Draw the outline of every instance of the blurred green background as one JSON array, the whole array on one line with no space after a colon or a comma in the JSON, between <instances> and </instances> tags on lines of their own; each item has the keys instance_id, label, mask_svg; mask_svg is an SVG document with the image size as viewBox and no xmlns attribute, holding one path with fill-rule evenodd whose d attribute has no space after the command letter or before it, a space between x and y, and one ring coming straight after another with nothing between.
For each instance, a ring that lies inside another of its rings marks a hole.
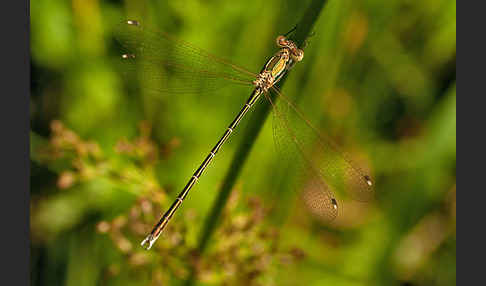
<instances>
[{"instance_id":1,"label":"blurred green background","mask_svg":"<svg viewBox=\"0 0 486 286\"><path fill-rule=\"evenodd\" d=\"M122 51L113 36L114 27L127 18L141 21L256 72L275 50L275 36L288 32L300 19L311 1L229 1L217 0L157 1L31 0L31 135L31 199L30 212L32 285L180 285L194 268L198 285L456 285L456 2L449 0L410 1L406 0L331 0L325 5L309 39L304 58L290 73L282 92L296 100L321 130L331 137L366 170L370 171L375 183L375 199L366 203L346 201L341 215L331 224L319 222L285 184L287 177L273 143L271 118L267 120L242 171L216 231L203 255L195 255L200 232L238 145L246 139L241 136L251 120L251 112L211 165L152 250L144 251L138 244L175 197L248 97L250 89L229 86L218 91L160 96L143 90L143 79L123 76L120 61Z\"/></svg>"}]
</instances>

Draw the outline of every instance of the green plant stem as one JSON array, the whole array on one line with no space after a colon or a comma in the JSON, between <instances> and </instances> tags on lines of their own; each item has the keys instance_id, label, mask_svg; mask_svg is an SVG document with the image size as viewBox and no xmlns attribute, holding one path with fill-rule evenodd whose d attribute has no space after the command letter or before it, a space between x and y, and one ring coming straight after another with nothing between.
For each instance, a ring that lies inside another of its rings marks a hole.
<instances>
[{"instance_id":1,"label":"green plant stem","mask_svg":"<svg viewBox=\"0 0 486 286\"><path fill-rule=\"evenodd\" d=\"M199 255L203 253L211 236L216 228L230 194L249 154L266 119L271 109L270 103L265 100L261 99L259 104L263 104L262 108L258 110L250 123L243 136L244 139L239 146L235 154L217 197L209 214L206 218L201 234L197 250ZM299 47L303 46L311 31L311 30L327 0L313 0L306 10L303 16L291 38ZM186 281L185 285L193 285L195 272L193 268L190 275ZM276 86L281 89L286 80L286 75ZM271 93L272 100L276 100L275 94Z\"/></svg>"}]
</instances>

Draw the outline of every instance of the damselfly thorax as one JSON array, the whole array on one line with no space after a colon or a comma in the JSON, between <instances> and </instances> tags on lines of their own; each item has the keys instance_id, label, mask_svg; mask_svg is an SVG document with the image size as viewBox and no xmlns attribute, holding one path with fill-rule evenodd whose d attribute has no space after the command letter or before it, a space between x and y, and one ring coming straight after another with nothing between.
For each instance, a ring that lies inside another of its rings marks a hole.
<instances>
[{"instance_id":1,"label":"damselfly thorax","mask_svg":"<svg viewBox=\"0 0 486 286\"><path fill-rule=\"evenodd\" d=\"M296 45L292 41L288 39L284 36L277 36L277 43L281 48L274 56L269 59L262 69L253 83L258 90L262 92L266 92L277 83L290 68L297 62L301 61L303 59L304 53L301 49L298 49Z\"/></svg>"}]
</instances>

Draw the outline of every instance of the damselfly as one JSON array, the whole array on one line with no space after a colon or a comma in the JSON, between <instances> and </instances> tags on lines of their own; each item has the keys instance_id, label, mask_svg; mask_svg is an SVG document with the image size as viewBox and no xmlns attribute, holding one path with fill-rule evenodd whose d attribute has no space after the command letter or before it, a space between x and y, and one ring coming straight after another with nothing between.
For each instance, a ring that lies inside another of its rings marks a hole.
<instances>
[{"instance_id":1,"label":"damselfly","mask_svg":"<svg viewBox=\"0 0 486 286\"><path fill-rule=\"evenodd\" d=\"M162 231L207 167L247 113L263 94L272 106L277 124L275 130L283 129L287 134L279 144L291 147L300 159L306 172L305 183L311 191L310 204L321 211L321 216L328 220L333 220L338 214L338 203L327 183L342 186L359 200L372 197L372 182L369 176L364 174L349 158L339 151L334 143L322 135L304 116L302 112L274 86L295 64L303 59L304 52L285 35L277 37L277 44L280 48L265 64L258 74L236 65L161 32L156 32L144 27L137 21L130 20L121 24L117 30L117 38L130 52L121 57L136 64L146 78L161 82L159 92L182 92L171 88L171 83L158 73L161 69L180 78L188 88L197 80L203 84L205 90L215 89L225 82L253 86L253 91L245 104L189 180L178 196L147 237L140 244L150 250ZM268 95L271 90L280 97L279 104ZM295 117L295 122L300 122L301 126L294 126L290 116Z\"/></svg>"}]
</instances>

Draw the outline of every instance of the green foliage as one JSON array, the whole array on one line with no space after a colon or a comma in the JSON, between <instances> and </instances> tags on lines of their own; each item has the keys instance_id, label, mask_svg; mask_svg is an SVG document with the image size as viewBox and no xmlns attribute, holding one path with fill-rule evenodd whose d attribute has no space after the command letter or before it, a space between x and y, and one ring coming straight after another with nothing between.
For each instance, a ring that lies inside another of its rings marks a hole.
<instances>
[{"instance_id":1,"label":"green foliage","mask_svg":"<svg viewBox=\"0 0 486 286\"><path fill-rule=\"evenodd\" d=\"M159 1L152 3L137 1L111 2L38 0L31 3L32 91L31 102L31 285L171 285L185 282L194 270L194 281L203 285L382 285L456 285L456 235L455 208L456 120L455 55L456 49L456 1L438 0L419 1L329 0L318 15L320 1ZM147 252L138 245L155 222L166 209L249 95L250 89L230 86L214 92L158 96L145 90L147 79L125 75L120 60L121 49L112 37L115 26L126 18L139 20L256 72L275 50L274 39L292 28L302 19L310 25L297 26L296 39L301 44L307 32L314 32L306 41L305 58L290 73L282 91L296 102L318 128L332 138L375 179L375 200L365 203L346 200L338 218L331 225L320 222L288 186L292 172L284 166L273 145L271 120L265 121L267 106L262 99L224 146L153 248ZM207 222L215 223L208 232Z\"/></svg>"}]
</instances>

